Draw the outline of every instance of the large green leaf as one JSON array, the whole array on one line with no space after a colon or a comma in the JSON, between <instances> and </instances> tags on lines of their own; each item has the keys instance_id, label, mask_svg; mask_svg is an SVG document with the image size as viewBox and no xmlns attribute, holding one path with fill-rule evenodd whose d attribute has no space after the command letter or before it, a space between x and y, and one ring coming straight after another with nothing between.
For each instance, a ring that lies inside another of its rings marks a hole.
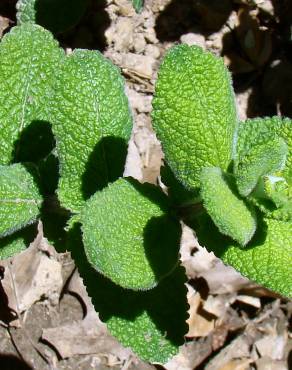
<instances>
[{"instance_id":1,"label":"large green leaf","mask_svg":"<svg viewBox=\"0 0 292 370\"><path fill-rule=\"evenodd\" d=\"M188 330L186 322L188 306L186 297L187 291L185 285L186 279L183 268L179 267L170 275L161 281L156 288L146 291L134 291L121 288L102 276L91 267L86 258L80 238L81 238L77 225L69 232L69 239L67 249L70 250L86 286L88 294L92 299L93 304L101 319L106 322L110 331L126 347L130 347L142 360L158 363L165 363L178 352L178 347L184 343L184 336Z\"/></svg>"},{"instance_id":2,"label":"large green leaf","mask_svg":"<svg viewBox=\"0 0 292 370\"><path fill-rule=\"evenodd\" d=\"M227 264L231 265L243 275L256 282L264 286L285 296L292 298L292 223L288 222L271 219L258 220L258 225L257 230L252 240L247 247L243 249L233 244L231 240L225 237L217 231L215 226L207 214L196 220L194 227L200 243L213 252Z\"/></svg>"},{"instance_id":3,"label":"large green leaf","mask_svg":"<svg viewBox=\"0 0 292 370\"><path fill-rule=\"evenodd\" d=\"M14 232L34 222L37 218L39 214L39 210L42 200L32 174L21 164L16 164L8 166L0 166L0 237L12 234Z\"/></svg>"},{"instance_id":4,"label":"large green leaf","mask_svg":"<svg viewBox=\"0 0 292 370\"><path fill-rule=\"evenodd\" d=\"M53 103L52 117L53 129L57 142L57 150L60 162L60 179L58 193L62 205L74 212L79 212L85 200L97 190L102 188L122 175L127 151L127 142L130 136L132 124L132 118L129 110L128 101L124 92L124 83L119 71L110 61L105 58L98 51L75 50L73 54L67 57L63 67L58 70L58 78L56 84L56 92Z\"/></svg>"},{"instance_id":5,"label":"large green leaf","mask_svg":"<svg viewBox=\"0 0 292 370\"><path fill-rule=\"evenodd\" d=\"M283 175L290 184L292 184L292 124L292 120L288 118L283 118L276 116L277 117L272 117L249 119L244 122L240 122L236 147L235 166L235 170L242 160L252 152L255 148L266 144L273 140L281 138L285 141L288 147L288 154L285 166L282 172Z\"/></svg>"},{"instance_id":6,"label":"large green leaf","mask_svg":"<svg viewBox=\"0 0 292 370\"><path fill-rule=\"evenodd\" d=\"M203 168L201 176L201 194L204 206L221 233L229 236L239 243L244 246L250 241L256 229L256 221L255 217L247 207L244 201L238 197L234 191L229 185L227 179L219 168L214 167L212 168Z\"/></svg>"},{"instance_id":7,"label":"large green leaf","mask_svg":"<svg viewBox=\"0 0 292 370\"><path fill-rule=\"evenodd\" d=\"M88 4L88 0L19 0L17 3L17 20L19 24L28 23L36 23L53 32L58 33L69 29L77 23L85 12Z\"/></svg>"},{"instance_id":8,"label":"large green leaf","mask_svg":"<svg viewBox=\"0 0 292 370\"><path fill-rule=\"evenodd\" d=\"M196 46L179 45L171 49L167 54L160 68L153 101L153 124L159 139L161 140L167 162L174 173L181 182L189 188L199 187L199 176L203 167L221 167L224 171L228 166L231 160L233 145L233 136L236 125L236 115L233 90L229 73L222 60Z\"/></svg>"},{"instance_id":9,"label":"large green leaf","mask_svg":"<svg viewBox=\"0 0 292 370\"><path fill-rule=\"evenodd\" d=\"M136 290L153 288L160 280L174 269L178 262L179 243L181 231L180 223L169 214L169 204L166 195L156 186L149 184L141 184L135 180L130 179L120 179L102 191L98 192L87 201L82 213L81 221L82 225L84 246L89 262L100 272L122 287Z\"/></svg>"},{"instance_id":10,"label":"large green leaf","mask_svg":"<svg viewBox=\"0 0 292 370\"><path fill-rule=\"evenodd\" d=\"M28 128L35 120L48 120L48 111L50 103L52 99L52 86L56 71L62 62L64 53L58 46L50 33L39 26L30 24L25 25L13 28L10 33L4 36L0 45L0 130L1 134L0 139L0 164L9 164L13 158L17 157L20 136L23 130Z\"/></svg>"}]
</instances>

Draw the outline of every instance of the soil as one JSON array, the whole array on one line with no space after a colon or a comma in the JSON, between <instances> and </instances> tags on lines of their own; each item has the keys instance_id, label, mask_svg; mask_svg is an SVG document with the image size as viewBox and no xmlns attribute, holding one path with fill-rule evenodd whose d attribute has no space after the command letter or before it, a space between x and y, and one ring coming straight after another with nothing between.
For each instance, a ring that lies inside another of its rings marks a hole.
<instances>
[{"instance_id":1,"label":"soil","mask_svg":"<svg viewBox=\"0 0 292 370\"><path fill-rule=\"evenodd\" d=\"M185 343L175 358L163 365L147 364L138 359L129 349L125 349L109 334L93 309L69 254L58 254L42 240L31 244L29 253L20 261L14 261L11 266L31 263L32 259L38 258L38 266L30 272L31 284L20 289L17 283L17 270L6 266L12 273L1 286L0 315L0 369L79 369L148 369L189 370L194 369L219 370L282 370L292 368L292 350L291 323L292 302L246 280L231 268L225 266L204 248L199 245L192 230L185 226L181 246L181 260L188 276L189 328ZM222 57L232 72L240 120L257 116L284 115L292 118L292 4L290 0L224 0L220 1L186 0L146 0L142 12L137 14L128 0L91 0L87 11L77 25L70 30L56 36L67 52L77 48L97 49L119 66L126 82L126 90L134 116L134 125L124 174L132 176L143 182L158 183L163 153L151 125L151 104L158 67L166 51L173 45L181 42L198 45ZM0 37L16 23L15 0L2 0L0 4ZM50 265L50 277L46 280L45 289L38 279L38 297L34 283L34 277ZM8 307L15 307L16 315L12 321ZM87 328L91 325L97 329L93 332ZM41 225L38 234L42 238ZM15 286L19 288L16 295Z\"/></svg>"}]
</instances>

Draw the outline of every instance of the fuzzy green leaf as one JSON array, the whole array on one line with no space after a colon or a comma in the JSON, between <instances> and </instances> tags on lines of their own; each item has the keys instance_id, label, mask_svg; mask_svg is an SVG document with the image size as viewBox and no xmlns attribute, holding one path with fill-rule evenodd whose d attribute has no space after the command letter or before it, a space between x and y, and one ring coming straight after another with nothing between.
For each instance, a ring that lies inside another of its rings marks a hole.
<instances>
[{"instance_id":1,"label":"fuzzy green leaf","mask_svg":"<svg viewBox=\"0 0 292 370\"><path fill-rule=\"evenodd\" d=\"M239 125L235 159L235 172L237 171L237 167L242 160L244 158L250 154L255 148L266 144L274 140L281 138L285 141L288 147L288 153L284 169L282 170L282 174L291 185L292 181L292 124L292 120L287 118L275 117L263 118L249 119Z\"/></svg>"},{"instance_id":2,"label":"fuzzy green leaf","mask_svg":"<svg viewBox=\"0 0 292 370\"><path fill-rule=\"evenodd\" d=\"M141 184L132 179L120 179L102 191L97 193L86 202L81 219L85 249L89 262L100 272L122 287L137 290L152 288L157 285L158 281L172 271L178 262L178 253L181 228L179 222L167 213L169 206L167 197L158 187L148 184Z\"/></svg>"},{"instance_id":3,"label":"fuzzy green leaf","mask_svg":"<svg viewBox=\"0 0 292 370\"><path fill-rule=\"evenodd\" d=\"M124 346L129 347L144 361L159 363L166 363L173 355L177 354L179 345L183 345L187 327L186 320L188 316L187 312L188 308L186 296L187 292L185 284L186 279L183 267L178 267L169 276L164 279L153 289L145 291L135 291L121 288L101 275L90 266L84 253L79 229L76 224L69 232L67 249L70 250L85 284L88 294L92 298L92 302L102 321L106 322L110 331Z\"/></svg>"},{"instance_id":4,"label":"fuzzy green leaf","mask_svg":"<svg viewBox=\"0 0 292 370\"><path fill-rule=\"evenodd\" d=\"M129 110L128 101L124 92L124 83L119 71L110 61L105 58L98 51L75 50L73 54L67 57L63 67L57 72L56 92L53 103L52 115L53 129L57 142L57 150L60 162L60 177L58 195L62 205L74 212L78 212L86 199L99 190L122 175L127 151L127 143L130 136L132 125L132 118Z\"/></svg>"},{"instance_id":5,"label":"fuzzy green leaf","mask_svg":"<svg viewBox=\"0 0 292 370\"><path fill-rule=\"evenodd\" d=\"M171 49L167 54L160 68L153 101L153 124L159 139L161 140L167 162L174 173L181 182L189 188L195 188L199 186L199 179L202 167L221 167L224 171L230 163L233 147L233 136L236 125L236 115L233 90L229 73L222 60L196 46L179 45Z\"/></svg>"},{"instance_id":6,"label":"fuzzy green leaf","mask_svg":"<svg viewBox=\"0 0 292 370\"><path fill-rule=\"evenodd\" d=\"M270 175L279 170L284 168L286 159L288 152L288 148L286 142L281 138L276 138L263 144L259 144L252 147L248 153L244 156L242 156L235 170L236 181L239 193L243 196L249 195L256 185L260 178L264 175Z\"/></svg>"},{"instance_id":7,"label":"fuzzy green leaf","mask_svg":"<svg viewBox=\"0 0 292 370\"><path fill-rule=\"evenodd\" d=\"M141 12L143 8L144 2L143 0L131 0L132 3L134 8L135 9L137 13L140 13Z\"/></svg>"},{"instance_id":8,"label":"fuzzy green leaf","mask_svg":"<svg viewBox=\"0 0 292 370\"><path fill-rule=\"evenodd\" d=\"M48 111L52 96L52 86L56 70L61 64L63 57L63 53L50 33L39 26L30 24L14 27L9 33L3 37L0 46L0 127L1 134L0 141L0 164L8 164L18 155L18 141L23 130L28 128L35 120L48 120Z\"/></svg>"},{"instance_id":9,"label":"fuzzy green leaf","mask_svg":"<svg viewBox=\"0 0 292 370\"><path fill-rule=\"evenodd\" d=\"M29 226L10 235L2 238L0 238L0 260L6 259L12 257L17 254L25 250L34 239L36 235L36 228L34 224Z\"/></svg>"},{"instance_id":10,"label":"fuzzy green leaf","mask_svg":"<svg viewBox=\"0 0 292 370\"><path fill-rule=\"evenodd\" d=\"M42 200L33 177L23 165L19 164L15 164L10 166L0 166L0 237L12 234L14 232L34 222L37 218L39 214L39 210Z\"/></svg>"},{"instance_id":11,"label":"fuzzy green leaf","mask_svg":"<svg viewBox=\"0 0 292 370\"><path fill-rule=\"evenodd\" d=\"M201 176L201 194L204 206L221 233L225 235L229 236L243 246L245 246L251 239L256 229L256 220L254 216L247 207L243 200L240 199L229 185L227 179L219 168L213 168L203 168Z\"/></svg>"},{"instance_id":12,"label":"fuzzy green leaf","mask_svg":"<svg viewBox=\"0 0 292 370\"><path fill-rule=\"evenodd\" d=\"M53 32L58 33L67 30L75 25L80 19L85 12L88 4L88 0L19 0L16 5L17 9L16 17L17 17L18 24L29 23L36 23Z\"/></svg>"},{"instance_id":13,"label":"fuzzy green leaf","mask_svg":"<svg viewBox=\"0 0 292 370\"><path fill-rule=\"evenodd\" d=\"M288 297L292 298L292 223L269 219L265 219L265 227L262 231L262 236L265 235L264 240L260 241L260 236L244 251L233 246L227 249L221 257L224 262L231 265L242 274L263 285Z\"/></svg>"},{"instance_id":14,"label":"fuzzy green leaf","mask_svg":"<svg viewBox=\"0 0 292 370\"><path fill-rule=\"evenodd\" d=\"M203 215L194 226L199 242L209 250L213 252L227 264L231 265L243 275L252 280L268 288L285 296L292 298L292 223L270 219L259 219L257 230L252 240L246 248L239 248L229 239L220 234L208 215Z\"/></svg>"},{"instance_id":15,"label":"fuzzy green leaf","mask_svg":"<svg viewBox=\"0 0 292 370\"><path fill-rule=\"evenodd\" d=\"M264 176L258 183L255 189L248 198L253 203L264 213L266 217L280 220L285 221L292 221L292 187L284 178L273 176Z\"/></svg>"}]
</instances>

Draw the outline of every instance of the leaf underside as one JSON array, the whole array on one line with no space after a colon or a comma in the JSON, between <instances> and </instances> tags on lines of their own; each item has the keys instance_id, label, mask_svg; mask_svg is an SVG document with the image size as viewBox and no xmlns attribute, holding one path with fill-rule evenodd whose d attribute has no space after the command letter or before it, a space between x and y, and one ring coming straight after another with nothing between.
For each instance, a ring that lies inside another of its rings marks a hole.
<instances>
[{"instance_id":1,"label":"leaf underside","mask_svg":"<svg viewBox=\"0 0 292 370\"><path fill-rule=\"evenodd\" d=\"M239 193L243 196L246 196L250 194L257 184L260 178L264 175L270 175L283 168L284 168L288 150L288 148L285 142L281 137L270 141L264 144L253 147L247 155L243 157L237 167L236 176L236 180Z\"/></svg>"},{"instance_id":2,"label":"leaf underside","mask_svg":"<svg viewBox=\"0 0 292 370\"><path fill-rule=\"evenodd\" d=\"M39 214L39 208L42 200L37 187L32 176L24 166L20 164L16 164L8 166L0 166L0 238L11 234L29 224L33 223L37 218Z\"/></svg>"},{"instance_id":3,"label":"leaf underside","mask_svg":"<svg viewBox=\"0 0 292 370\"><path fill-rule=\"evenodd\" d=\"M120 286L136 290L143 290L153 288L160 280L174 269L178 262L178 254L181 229L179 222L167 213L169 205L167 197L158 187L148 184L141 184L135 180L130 179L120 179L92 197L87 201L82 213L81 221L82 225L84 246L89 262L100 272Z\"/></svg>"},{"instance_id":4,"label":"leaf underside","mask_svg":"<svg viewBox=\"0 0 292 370\"><path fill-rule=\"evenodd\" d=\"M204 206L207 210L213 221L221 232L225 235L229 236L243 246L245 246L251 239L256 229L256 221L255 217L247 207L243 200L238 197L230 187L220 168L212 167L214 168L206 168L202 170L201 179L201 194Z\"/></svg>"},{"instance_id":5,"label":"leaf underside","mask_svg":"<svg viewBox=\"0 0 292 370\"><path fill-rule=\"evenodd\" d=\"M236 113L234 99L234 94L229 73L222 60L196 46L179 45L173 48L168 52L161 65L155 88L152 117L155 130L162 143L166 161L179 180L187 187L191 189L199 187L199 179L202 167L221 167L224 171L230 163L233 147L233 135L236 125Z\"/></svg>"},{"instance_id":6,"label":"leaf underside","mask_svg":"<svg viewBox=\"0 0 292 370\"><path fill-rule=\"evenodd\" d=\"M281 172L282 176L287 180L289 184L292 184L292 120L288 118L283 118L275 116L277 117L272 117L249 119L244 122L240 122L238 132L235 160L235 172L237 171L237 167L244 157L248 156L249 153L253 151L253 149L259 146L263 146L274 140L279 140L279 137L283 139L288 147L288 154L286 160L284 169Z\"/></svg>"},{"instance_id":7,"label":"leaf underside","mask_svg":"<svg viewBox=\"0 0 292 370\"><path fill-rule=\"evenodd\" d=\"M122 176L127 150L127 143L130 136L132 125L132 118L129 110L128 101L124 92L124 83L119 71L115 66L100 53L96 51L75 50L73 54L67 57L63 66L57 71L56 93L53 100L53 108L51 114L53 129L57 143L57 148L60 164L60 178L58 192L59 199L63 207L78 213L87 198L94 194L96 190L100 190L113 181Z\"/></svg>"},{"instance_id":8,"label":"leaf underside","mask_svg":"<svg viewBox=\"0 0 292 370\"><path fill-rule=\"evenodd\" d=\"M0 46L0 129L1 133L0 142L0 164L8 164L18 156L18 141L22 132L37 120L47 121L49 108L52 98L52 87L56 71L60 67L65 53L60 49L50 33L39 26L30 24L24 24L26 25L14 27L8 34L3 37Z\"/></svg>"}]
</instances>

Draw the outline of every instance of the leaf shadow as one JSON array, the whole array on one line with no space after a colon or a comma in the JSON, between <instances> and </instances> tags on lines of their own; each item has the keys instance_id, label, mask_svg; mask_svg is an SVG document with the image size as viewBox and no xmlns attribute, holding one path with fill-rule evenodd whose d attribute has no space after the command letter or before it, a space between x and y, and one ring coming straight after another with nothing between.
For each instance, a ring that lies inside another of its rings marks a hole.
<instances>
[{"instance_id":1,"label":"leaf shadow","mask_svg":"<svg viewBox=\"0 0 292 370\"><path fill-rule=\"evenodd\" d=\"M86 200L96 192L106 187L109 183L113 182L123 175L124 168L127 154L127 144L125 140L119 137L111 136L104 137L97 143L89 156L84 173L82 175L82 192L84 200Z\"/></svg>"},{"instance_id":2,"label":"leaf shadow","mask_svg":"<svg viewBox=\"0 0 292 370\"><path fill-rule=\"evenodd\" d=\"M191 1L187 0L172 0L157 17L155 27L156 34L160 42L171 41L178 41L182 35L189 33L208 34L219 31L228 18L232 10L232 4L231 0L225 0L221 1L213 0L195 0Z\"/></svg>"},{"instance_id":3,"label":"leaf shadow","mask_svg":"<svg viewBox=\"0 0 292 370\"><path fill-rule=\"evenodd\" d=\"M80 19L84 14L88 5L89 0L36 0L34 6L36 23L42 26L52 32L57 34L67 29L72 28Z\"/></svg>"},{"instance_id":4,"label":"leaf shadow","mask_svg":"<svg viewBox=\"0 0 292 370\"><path fill-rule=\"evenodd\" d=\"M68 238L68 249L71 253L86 286L88 294L92 299L95 309L99 314L102 321L106 322L110 321L113 317L120 318L134 324L138 318L144 313L148 314L163 337L167 339L172 343L180 346L184 341L183 337L187 330L186 320L188 307L186 297L185 276L183 267L178 267L167 277L160 282L157 287L147 291L135 291L121 288L99 273L88 263L83 246L80 225L76 223L69 233ZM140 332L135 330L135 339L138 341L145 340L146 331ZM133 335L129 328L129 336Z\"/></svg>"}]
</instances>

